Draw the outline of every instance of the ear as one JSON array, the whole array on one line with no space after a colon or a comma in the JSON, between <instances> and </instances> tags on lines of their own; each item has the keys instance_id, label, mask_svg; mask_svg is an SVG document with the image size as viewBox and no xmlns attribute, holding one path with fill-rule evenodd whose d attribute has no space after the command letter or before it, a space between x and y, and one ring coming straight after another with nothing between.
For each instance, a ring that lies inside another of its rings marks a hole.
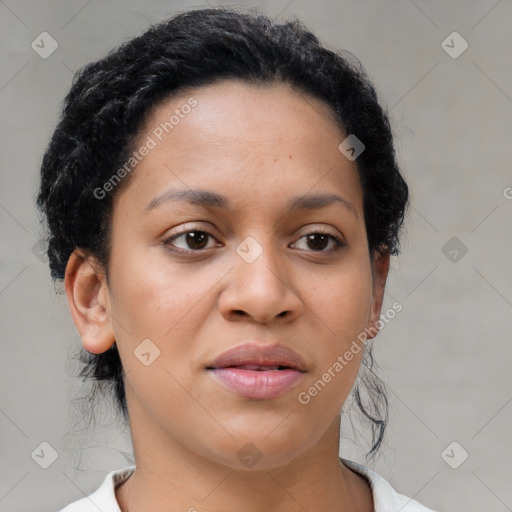
<instances>
[{"instance_id":1,"label":"ear","mask_svg":"<svg viewBox=\"0 0 512 512\"><path fill-rule=\"evenodd\" d=\"M109 349L115 341L110 321L108 287L104 270L91 255L86 255L81 249L76 249L70 256L66 269L64 283L69 305L74 322L81 335L83 345L86 350L95 354L99 354Z\"/></svg>"},{"instance_id":2,"label":"ear","mask_svg":"<svg viewBox=\"0 0 512 512\"><path fill-rule=\"evenodd\" d=\"M368 339L372 339L378 334L380 322L379 322L384 297L385 287L389 269L390 261L390 254L388 250L383 250L381 251L375 251L372 260L372 282L373 280L372 302L370 316L366 330Z\"/></svg>"}]
</instances>

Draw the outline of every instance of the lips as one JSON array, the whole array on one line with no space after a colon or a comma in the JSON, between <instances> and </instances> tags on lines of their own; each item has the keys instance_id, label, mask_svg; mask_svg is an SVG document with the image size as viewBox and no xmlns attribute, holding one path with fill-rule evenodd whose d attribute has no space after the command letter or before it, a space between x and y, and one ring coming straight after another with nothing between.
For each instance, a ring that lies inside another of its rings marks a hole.
<instances>
[{"instance_id":1,"label":"lips","mask_svg":"<svg viewBox=\"0 0 512 512\"><path fill-rule=\"evenodd\" d=\"M213 377L226 388L240 396L246 398L265 400L275 398L284 394L294 387L304 376L306 372L306 367L302 358L292 350L281 345L265 346L260 346L253 344L245 344L230 349L222 354L207 368Z\"/></svg>"},{"instance_id":2,"label":"lips","mask_svg":"<svg viewBox=\"0 0 512 512\"><path fill-rule=\"evenodd\" d=\"M242 344L234 347L224 352L207 368L214 369L234 367L247 370L253 370L258 371L292 369L304 372L306 371L305 363L299 355L291 349L282 345L263 346L255 344Z\"/></svg>"},{"instance_id":3,"label":"lips","mask_svg":"<svg viewBox=\"0 0 512 512\"><path fill-rule=\"evenodd\" d=\"M279 365L270 366L253 364L243 364L239 365L233 365L229 367L238 368L244 370L258 370L262 371L271 370L279 370L287 368L289 368L285 366Z\"/></svg>"}]
</instances>

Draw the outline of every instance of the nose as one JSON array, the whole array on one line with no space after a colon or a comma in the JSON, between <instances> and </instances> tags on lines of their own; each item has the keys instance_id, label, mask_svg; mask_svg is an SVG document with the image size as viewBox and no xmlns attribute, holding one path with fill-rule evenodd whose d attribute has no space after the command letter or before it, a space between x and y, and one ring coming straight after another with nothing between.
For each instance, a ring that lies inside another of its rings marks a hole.
<instances>
[{"instance_id":1,"label":"nose","mask_svg":"<svg viewBox=\"0 0 512 512\"><path fill-rule=\"evenodd\" d=\"M227 282L219 297L219 309L224 318L231 321L252 321L265 324L275 322L289 323L301 315L303 303L293 288L290 272L286 269L285 262L279 259L278 249L272 249L268 243L266 247L261 246L261 254L253 261L244 257L243 252L233 252L233 267L227 276Z\"/></svg>"}]
</instances>

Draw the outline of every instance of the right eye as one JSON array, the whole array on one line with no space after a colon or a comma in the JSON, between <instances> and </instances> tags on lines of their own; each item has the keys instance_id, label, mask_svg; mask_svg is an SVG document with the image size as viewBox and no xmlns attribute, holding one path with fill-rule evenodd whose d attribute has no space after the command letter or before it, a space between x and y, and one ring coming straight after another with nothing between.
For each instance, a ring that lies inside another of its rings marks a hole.
<instances>
[{"instance_id":1,"label":"right eye","mask_svg":"<svg viewBox=\"0 0 512 512\"><path fill-rule=\"evenodd\" d=\"M171 249L176 248L181 251L185 251L194 252L210 248L215 246L216 239L210 234L204 231L198 230L189 230L175 235L174 235L165 240L164 243L166 246L170 246Z\"/></svg>"}]
</instances>

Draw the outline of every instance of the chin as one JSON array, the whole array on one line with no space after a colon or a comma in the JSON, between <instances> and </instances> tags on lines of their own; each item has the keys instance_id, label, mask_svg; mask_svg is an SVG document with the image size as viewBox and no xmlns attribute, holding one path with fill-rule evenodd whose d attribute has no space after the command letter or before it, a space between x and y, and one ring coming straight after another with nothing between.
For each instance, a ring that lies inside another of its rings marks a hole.
<instances>
[{"instance_id":1,"label":"chin","mask_svg":"<svg viewBox=\"0 0 512 512\"><path fill-rule=\"evenodd\" d=\"M295 425L288 425L288 428L277 428L274 422L270 428L249 429L234 433L230 430L233 437L225 437L218 444L211 436L208 440L210 444L204 448L203 456L217 463L235 470L260 471L265 471L278 468L291 463L314 444L314 440L303 431L298 431ZM287 415L283 415L282 419Z\"/></svg>"}]
</instances>

